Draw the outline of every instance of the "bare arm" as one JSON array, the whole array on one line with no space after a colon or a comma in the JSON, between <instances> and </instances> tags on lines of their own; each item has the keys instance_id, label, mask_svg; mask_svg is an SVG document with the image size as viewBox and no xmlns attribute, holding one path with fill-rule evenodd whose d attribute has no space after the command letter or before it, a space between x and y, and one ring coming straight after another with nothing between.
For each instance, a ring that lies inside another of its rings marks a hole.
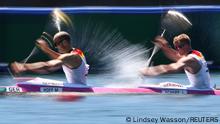
<instances>
[{"instance_id":1,"label":"bare arm","mask_svg":"<svg viewBox=\"0 0 220 124\"><path fill-rule=\"evenodd\" d=\"M145 76L155 76L163 74L173 73L182 71L187 65L188 67L188 64L192 62L192 58L190 57L184 57L180 59L177 62L166 65L160 65L152 67L145 68L140 71L141 74Z\"/></svg>"},{"instance_id":2,"label":"bare arm","mask_svg":"<svg viewBox=\"0 0 220 124\"><path fill-rule=\"evenodd\" d=\"M166 40L167 39L162 38L164 37L158 36L157 36L154 41L155 45L156 45L161 48L164 53L167 57L168 58L173 61L176 62L181 58L181 57L175 49L171 48Z\"/></svg>"},{"instance_id":3,"label":"bare arm","mask_svg":"<svg viewBox=\"0 0 220 124\"><path fill-rule=\"evenodd\" d=\"M47 43L47 42L42 39L38 39L36 43L36 46L39 48L51 58L53 59L57 59L61 54L57 52L53 51L55 50L50 49L50 48Z\"/></svg>"},{"instance_id":4,"label":"bare arm","mask_svg":"<svg viewBox=\"0 0 220 124\"><path fill-rule=\"evenodd\" d=\"M183 70L184 66L184 64L182 63L171 63L173 64L165 65L159 65L154 67L144 68L145 69L141 70L141 74L145 76L155 76L163 74L173 73L178 72L182 70Z\"/></svg>"},{"instance_id":5,"label":"bare arm","mask_svg":"<svg viewBox=\"0 0 220 124\"><path fill-rule=\"evenodd\" d=\"M62 54L56 59L51 60L46 62L39 62L35 63L27 64L24 65L25 69L30 71L43 74L52 72L57 70L63 65L65 65L70 68L74 68L78 67L81 63L81 59L78 55L70 54L72 53L68 53L66 54Z\"/></svg>"},{"instance_id":6,"label":"bare arm","mask_svg":"<svg viewBox=\"0 0 220 124\"><path fill-rule=\"evenodd\" d=\"M181 57L177 52L177 51L168 46L167 47L163 47L161 48L164 53L166 56L166 57L175 62L177 62Z\"/></svg>"},{"instance_id":7,"label":"bare arm","mask_svg":"<svg viewBox=\"0 0 220 124\"><path fill-rule=\"evenodd\" d=\"M29 71L42 74L46 74L54 71L59 69L61 67L62 63L62 61L58 59L54 59L56 60L51 60L46 62L42 62L30 63L25 64L16 62L12 63L11 66L12 71L17 74L24 72Z\"/></svg>"},{"instance_id":8,"label":"bare arm","mask_svg":"<svg viewBox=\"0 0 220 124\"><path fill-rule=\"evenodd\" d=\"M46 74L57 70L61 67L62 63L62 61L57 59L53 59L55 60L51 60L46 62L40 62L28 64L25 64L24 67L26 70L31 71L37 73Z\"/></svg>"},{"instance_id":9,"label":"bare arm","mask_svg":"<svg viewBox=\"0 0 220 124\"><path fill-rule=\"evenodd\" d=\"M81 57L77 54L69 53L64 53L66 54L62 54L57 58L60 59L63 63L63 64L70 68L76 68L80 66L82 62L82 61Z\"/></svg>"},{"instance_id":10,"label":"bare arm","mask_svg":"<svg viewBox=\"0 0 220 124\"><path fill-rule=\"evenodd\" d=\"M29 71L42 74L46 74L59 69L62 65L65 65L70 68L76 68L80 66L82 62L82 59L77 55L70 53L65 53L67 54L62 54L56 59L51 60L46 62L26 63L26 64L15 62L11 64L11 70L16 74L18 74L24 72Z\"/></svg>"}]
</instances>

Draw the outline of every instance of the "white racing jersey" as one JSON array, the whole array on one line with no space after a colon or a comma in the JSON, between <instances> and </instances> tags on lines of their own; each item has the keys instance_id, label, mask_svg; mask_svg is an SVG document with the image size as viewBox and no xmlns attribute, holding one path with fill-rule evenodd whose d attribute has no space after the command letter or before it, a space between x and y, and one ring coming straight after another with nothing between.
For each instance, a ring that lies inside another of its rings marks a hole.
<instances>
[{"instance_id":1,"label":"white racing jersey","mask_svg":"<svg viewBox=\"0 0 220 124\"><path fill-rule=\"evenodd\" d=\"M67 79L68 83L81 84L86 84L86 80L89 68L89 66L86 62L85 56L84 55L82 51L78 49L74 49L70 52L73 53L77 54L81 57L82 61L81 65L77 68L72 69L66 66L67 65L62 65L63 70Z\"/></svg>"},{"instance_id":2,"label":"white racing jersey","mask_svg":"<svg viewBox=\"0 0 220 124\"><path fill-rule=\"evenodd\" d=\"M189 72L186 69L185 72L189 80L190 84L190 85L186 87L190 88L205 89L213 88L212 87L210 83L210 76L209 71L207 66L207 62L205 60L203 56L199 51L194 50L188 55L191 56L197 60L201 66L201 69L195 74L193 74Z\"/></svg>"}]
</instances>

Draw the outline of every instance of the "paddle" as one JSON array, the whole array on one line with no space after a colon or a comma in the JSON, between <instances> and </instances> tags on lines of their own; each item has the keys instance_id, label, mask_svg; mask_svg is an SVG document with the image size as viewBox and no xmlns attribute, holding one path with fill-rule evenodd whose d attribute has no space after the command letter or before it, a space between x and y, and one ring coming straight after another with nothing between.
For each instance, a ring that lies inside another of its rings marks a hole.
<instances>
[{"instance_id":1,"label":"paddle","mask_svg":"<svg viewBox=\"0 0 220 124\"><path fill-rule=\"evenodd\" d=\"M158 46L154 45L154 47L153 51L151 55L147 61L146 66L149 67L153 57L160 49ZM166 29L164 29L160 36L163 37L166 31Z\"/></svg>"},{"instance_id":2,"label":"paddle","mask_svg":"<svg viewBox=\"0 0 220 124\"><path fill-rule=\"evenodd\" d=\"M73 28L73 24L72 24L71 20L65 13L58 9L54 9L52 13L50 14L53 18L52 17L53 21L53 22L58 31L61 31L61 23L64 23L65 25L70 27ZM50 48L55 48L54 44L53 43L53 38L49 33L45 32L43 32L40 38L47 42L49 44ZM39 52L39 49L38 51L37 46L35 46L32 50L30 54L22 61L24 64L27 63L28 60L33 56Z\"/></svg>"},{"instance_id":3,"label":"paddle","mask_svg":"<svg viewBox=\"0 0 220 124\"><path fill-rule=\"evenodd\" d=\"M177 11L173 10L169 10L165 15L162 20L161 22L161 26L163 30L163 31L160 36L163 37L165 32L166 32L166 31L175 33L175 34L184 32L185 31L191 27L192 25L192 23L188 20L186 16L185 16L181 13ZM149 67L153 57L159 50L160 49L159 47L155 45L153 51L146 64L147 66L148 67Z\"/></svg>"},{"instance_id":4,"label":"paddle","mask_svg":"<svg viewBox=\"0 0 220 124\"><path fill-rule=\"evenodd\" d=\"M40 39L41 39L47 42L50 48L53 48L51 49L55 48L53 41L53 37L48 33L47 32L43 32L40 37ZM36 45L32 50L30 54L23 60L21 62L24 64L26 64L29 59L33 56L37 54L39 51L39 50Z\"/></svg>"},{"instance_id":5,"label":"paddle","mask_svg":"<svg viewBox=\"0 0 220 124\"><path fill-rule=\"evenodd\" d=\"M52 13L50 14L52 17L53 24L52 22L52 24L56 27L59 32L63 29L61 29L62 24L63 24L68 27L72 29L73 29L73 24L70 18L70 17L60 10L58 9L54 9ZM47 42L50 48L55 48L53 42L53 37L49 34L47 32L43 32L40 38L41 39ZM23 60L20 62L24 64L28 62L29 59L30 61L30 58L39 53L39 49L37 48L38 46L36 45L32 50L30 54ZM8 69L10 74L13 76L11 69L10 71L11 64L9 64L9 68Z\"/></svg>"},{"instance_id":6,"label":"paddle","mask_svg":"<svg viewBox=\"0 0 220 124\"><path fill-rule=\"evenodd\" d=\"M53 42L53 38L49 33L45 32L43 32L40 37L39 39L41 39L48 43L49 47L52 49L56 48L55 47ZM26 64L30 58L39 53L39 50L37 46L35 46L30 53L25 59L21 61L22 64ZM11 69L11 62L8 66L8 68L7 68L9 73L12 77L14 79L15 78L14 74L15 75Z\"/></svg>"},{"instance_id":7,"label":"paddle","mask_svg":"<svg viewBox=\"0 0 220 124\"><path fill-rule=\"evenodd\" d=\"M54 9L52 13L51 14L52 18L53 16L53 22L55 25L55 26L60 33L61 29L61 23L63 23L67 26L71 28L73 28L73 24L71 20L68 16L69 15L67 15L59 9ZM53 37L48 33L47 32L43 32L40 38L47 42L52 49L55 48L53 41ZM23 61L24 64L34 55L38 53L38 50L36 45L32 50L31 52Z\"/></svg>"}]
</instances>

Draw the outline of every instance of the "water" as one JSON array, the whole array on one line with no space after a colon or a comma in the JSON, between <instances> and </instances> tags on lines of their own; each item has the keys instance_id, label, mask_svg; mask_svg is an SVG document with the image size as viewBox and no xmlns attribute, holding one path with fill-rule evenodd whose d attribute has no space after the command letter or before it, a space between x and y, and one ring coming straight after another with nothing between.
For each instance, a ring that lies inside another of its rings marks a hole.
<instances>
[{"instance_id":1,"label":"water","mask_svg":"<svg viewBox=\"0 0 220 124\"><path fill-rule=\"evenodd\" d=\"M87 61L90 65L90 71L94 72L107 71L115 74L116 75L125 76L137 74L137 71L141 68L146 64L146 59L151 51L142 44L133 44L128 41L120 32L117 28L113 26L107 25L102 22L96 21L92 19L95 18L91 16L90 18L82 20L77 20L77 18L75 18L75 32L71 35L73 39L72 42L73 47L80 48L85 54Z\"/></svg>"},{"instance_id":2,"label":"water","mask_svg":"<svg viewBox=\"0 0 220 124\"><path fill-rule=\"evenodd\" d=\"M187 95L183 96L169 95L103 95L99 96L87 96L78 100L70 102L64 102L58 101L56 97L11 96L1 96L0 101L0 113L2 117L0 124L12 124L16 123L29 124L105 124L148 123L143 120L147 118L153 119L154 118L159 119L162 117L176 118L203 117L210 117L220 119L220 114L219 110L220 98L219 96L197 96ZM92 86L108 86L115 87L119 86L128 87L138 85L143 81L136 76L137 72L145 63L145 54L147 57L147 49L138 44L130 44L128 40L123 37L118 30L108 26L106 26L98 22L94 24L90 19L87 23L83 23L75 27L76 33L74 36L74 46L81 48L85 53L92 66L92 69L103 70L113 70L113 75L90 75L88 78L88 84ZM146 78L144 83L157 83L166 81L177 82L183 82L187 83L185 75L181 74L177 74L173 75L161 76L157 78ZM59 32L63 29L61 22L68 27L72 28L72 24L66 16L59 12L53 17L55 26ZM0 85L11 85L13 84L9 76L2 76L0 79ZM59 80L65 80L63 75L47 75L43 78L47 78ZM213 82L217 82L219 79L218 74L212 74L213 78Z\"/></svg>"},{"instance_id":3,"label":"water","mask_svg":"<svg viewBox=\"0 0 220 124\"><path fill-rule=\"evenodd\" d=\"M73 29L73 25L72 21L68 15L67 15L59 9L57 7L56 10L55 8L51 14L53 22L59 33L62 29L63 31L63 26L70 28L68 29Z\"/></svg>"},{"instance_id":4,"label":"water","mask_svg":"<svg viewBox=\"0 0 220 124\"><path fill-rule=\"evenodd\" d=\"M67 31L71 36L72 46L75 48L80 48L84 53L86 57L87 61L90 65L90 71L94 72L107 71L121 76L136 75L140 68L141 68L146 64L146 60L149 55L150 49L146 48L143 44L131 44L120 32L116 27L106 24L101 21L94 20L95 17L91 16L86 17L83 21L80 16L72 15L68 15L58 9L54 9L54 11L49 15L50 17L49 24L44 27L46 27L45 32L48 32L50 34L54 34L51 32L63 31Z\"/></svg>"},{"instance_id":5,"label":"water","mask_svg":"<svg viewBox=\"0 0 220 124\"><path fill-rule=\"evenodd\" d=\"M197 117L215 117L220 120L220 96L199 96L183 95L185 96L177 95L103 95L101 96L88 96L84 98L77 101L71 102L61 102L52 97L42 97L20 96L1 96L0 101L0 113L2 117L0 121L1 124L13 124L17 123L28 124L94 124L111 124L113 123L118 124L141 123L148 123L146 122L126 122L126 118L130 117L132 121L136 121L141 118L153 118L160 119L160 117L180 118ZM119 85L126 86L132 84L132 80L125 79L119 78L114 79L111 75L90 75L88 78L88 84L94 86ZM186 82L185 75L181 74L176 74L172 75L161 76L157 78L149 78L145 81L155 83L163 81L171 81ZM0 81L2 85L7 85L7 82L11 82L10 76L1 76ZM42 77L60 80L65 80L63 75L48 75ZM218 82L220 78L218 73L212 73L212 82ZM163 124L163 122L158 122L159 124ZM216 121L211 123L217 123ZM206 124L211 124L209 123L203 123Z\"/></svg>"}]
</instances>

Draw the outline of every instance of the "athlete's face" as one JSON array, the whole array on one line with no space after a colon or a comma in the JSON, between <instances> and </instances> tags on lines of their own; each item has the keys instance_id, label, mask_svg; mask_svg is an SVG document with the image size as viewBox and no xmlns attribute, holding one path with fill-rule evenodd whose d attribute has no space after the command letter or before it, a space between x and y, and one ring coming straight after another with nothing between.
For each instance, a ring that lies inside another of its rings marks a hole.
<instances>
[{"instance_id":1,"label":"athlete's face","mask_svg":"<svg viewBox=\"0 0 220 124\"><path fill-rule=\"evenodd\" d=\"M67 41L67 39L63 38L59 38L55 41L54 42L55 46L58 50L60 53L65 53L69 52L70 49L72 49L70 42L71 41Z\"/></svg>"},{"instance_id":2,"label":"athlete's face","mask_svg":"<svg viewBox=\"0 0 220 124\"><path fill-rule=\"evenodd\" d=\"M180 55L183 55L187 53L187 49L185 48L189 45L185 44L181 43L183 44L180 43L175 43L174 46L177 51Z\"/></svg>"},{"instance_id":3,"label":"athlete's face","mask_svg":"<svg viewBox=\"0 0 220 124\"><path fill-rule=\"evenodd\" d=\"M65 40L63 37L63 39L61 38L57 40L54 42L55 47L57 47L61 45Z\"/></svg>"}]
</instances>

